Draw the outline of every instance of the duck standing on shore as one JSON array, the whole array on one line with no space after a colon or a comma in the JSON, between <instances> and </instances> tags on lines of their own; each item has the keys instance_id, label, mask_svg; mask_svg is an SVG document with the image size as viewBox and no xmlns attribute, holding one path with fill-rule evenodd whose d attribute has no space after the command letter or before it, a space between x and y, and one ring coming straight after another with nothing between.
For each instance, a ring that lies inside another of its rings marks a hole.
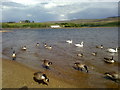
<instances>
[{"instance_id":1,"label":"duck standing on shore","mask_svg":"<svg viewBox=\"0 0 120 90\"><path fill-rule=\"evenodd\" d=\"M43 64L46 69L49 69L49 66L52 65L52 62L48 61L50 60L45 60L44 59Z\"/></svg>"},{"instance_id":2,"label":"duck standing on shore","mask_svg":"<svg viewBox=\"0 0 120 90\"><path fill-rule=\"evenodd\" d=\"M35 79L33 80L39 83L40 84L42 84L49 85L45 82L49 82L49 78L48 80L47 75L42 72L35 72L34 75L33 79Z\"/></svg>"},{"instance_id":3,"label":"duck standing on shore","mask_svg":"<svg viewBox=\"0 0 120 90\"><path fill-rule=\"evenodd\" d=\"M12 60L16 60L16 55L15 51L13 51L12 58Z\"/></svg>"},{"instance_id":4,"label":"duck standing on shore","mask_svg":"<svg viewBox=\"0 0 120 90\"><path fill-rule=\"evenodd\" d=\"M106 72L105 75L106 77L114 81L119 81L120 83L120 75L118 73L114 72Z\"/></svg>"},{"instance_id":5,"label":"duck standing on shore","mask_svg":"<svg viewBox=\"0 0 120 90\"><path fill-rule=\"evenodd\" d=\"M88 67L84 64L77 62L75 63L74 64L77 69L78 70L84 71L82 70L85 69L88 74Z\"/></svg>"}]
</instances>

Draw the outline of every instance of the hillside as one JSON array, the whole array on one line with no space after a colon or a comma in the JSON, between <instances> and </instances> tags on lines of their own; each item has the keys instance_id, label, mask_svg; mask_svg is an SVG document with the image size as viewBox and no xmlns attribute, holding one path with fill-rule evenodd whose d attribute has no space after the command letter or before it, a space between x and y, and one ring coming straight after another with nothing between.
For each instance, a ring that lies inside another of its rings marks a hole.
<instances>
[{"instance_id":1,"label":"hillside","mask_svg":"<svg viewBox=\"0 0 120 90\"><path fill-rule=\"evenodd\" d=\"M120 19L120 17L107 17L109 18L97 19L77 19L64 21L57 21L45 22L48 23L77 23L75 24L84 23L95 23L102 22L100 23L105 22L103 23L108 22L118 22L118 19Z\"/></svg>"},{"instance_id":2,"label":"hillside","mask_svg":"<svg viewBox=\"0 0 120 90\"><path fill-rule=\"evenodd\" d=\"M50 28L52 24L53 25L58 25L62 28L67 28L67 27L71 28L75 27L73 28L79 27L77 28L82 27L116 27L120 26L120 22L119 24L120 20L119 22L120 17L107 17L109 18L99 19L79 19L75 20L63 21L54 21L50 22L38 23L34 22L33 24L33 22L25 23L0 23L2 24L2 28Z\"/></svg>"}]
</instances>

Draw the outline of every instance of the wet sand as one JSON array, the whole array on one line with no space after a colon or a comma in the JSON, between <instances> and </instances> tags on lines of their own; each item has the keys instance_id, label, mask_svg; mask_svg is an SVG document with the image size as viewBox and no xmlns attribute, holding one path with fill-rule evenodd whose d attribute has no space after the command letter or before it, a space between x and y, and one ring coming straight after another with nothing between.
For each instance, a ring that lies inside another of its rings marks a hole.
<instances>
[{"instance_id":1,"label":"wet sand","mask_svg":"<svg viewBox=\"0 0 120 90\"><path fill-rule=\"evenodd\" d=\"M49 74L47 74L49 79L50 79L50 83L49 81L48 86L46 85L39 84L33 80L33 73L37 71L35 70L34 70L19 63L15 61L3 59L2 62L2 88L20 88L26 86L29 88L78 88L75 86L60 80L58 78L54 78L54 76Z\"/></svg>"},{"instance_id":2,"label":"wet sand","mask_svg":"<svg viewBox=\"0 0 120 90\"><path fill-rule=\"evenodd\" d=\"M1 31L0 32L11 32L13 31L3 30Z\"/></svg>"}]
</instances>

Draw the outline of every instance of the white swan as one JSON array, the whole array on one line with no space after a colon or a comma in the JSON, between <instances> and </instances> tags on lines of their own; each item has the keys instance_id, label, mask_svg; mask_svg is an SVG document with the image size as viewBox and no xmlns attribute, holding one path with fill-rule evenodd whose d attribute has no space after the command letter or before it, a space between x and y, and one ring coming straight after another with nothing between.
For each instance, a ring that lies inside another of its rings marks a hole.
<instances>
[{"instance_id":1,"label":"white swan","mask_svg":"<svg viewBox=\"0 0 120 90\"><path fill-rule=\"evenodd\" d=\"M83 47L83 43L84 43L82 40L81 44L75 44L75 46L79 47Z\"/></svg>"},{"instance_id":2,"label":"white swan","mask_svg":"<svg viewBox=\"0 0 120 90\"><path fill-rule=\"evenodd\" d=\"M72 44L72 40L66 40L67 43Z\"/></svg>"},{"instance_id":3,"label":"white swan","mask_svg":"<svg viewBox=\"0 0 120 90\"><path fill-rule=\"evenodd\" d=\"M110 48L108 49L107 50L107 51L113 53L118 52L117 48L115 49Z\"/></svg>"}]
</instances>

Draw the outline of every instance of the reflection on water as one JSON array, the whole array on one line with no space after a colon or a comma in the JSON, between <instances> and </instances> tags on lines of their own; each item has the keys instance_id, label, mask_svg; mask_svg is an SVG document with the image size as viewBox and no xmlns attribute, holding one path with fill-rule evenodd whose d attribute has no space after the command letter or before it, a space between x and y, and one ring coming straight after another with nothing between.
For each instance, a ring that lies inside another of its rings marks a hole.
<instances>
[{"instance_id":1,"label":"reflection on water","mask_svg":"<svg viewBox=\"0 0 120 90\"><path fill-rule=\"evenodd\" d=\"M118 32L117 28L82 28L78 29L32 29L22 30L24 29L18 30L11 30L14 32L11 32L3 33L2 39L3 49L3 58L6 58L12 60L11 57L13 50L15 50L17 54L17 58L16 61L24 64L35 69L43 71L46 70L42 67L43 59L47 59L53 62L53 64L47 72L49 72L49 74L53 74L55 76L65 80L67 82L74 84L78 87L104 87L102 88L111 87L117 87L117 83L105 79L103 73L107 71L118 71L118 63L109 65L110 64L107 64L103 61L104 57L109 57L114 56L115 60L118 61L118 53L117 53L113 55L107 52L106 51L107 48L111 47L115 48L118 47ZM89 68L89 73L82 72L78 71L73 68L73 63L75 62L78 61L86 64ZM75 47L74 44L77 43L81 43L79 42L84 41L84 46L83 48ZM52 46L54 48L51 50L47 50L49 49L44 48L44 43L48 43L47 44ZM21 46L27 46L27 51L21 51ZM106 48L100 49L96 48L96 45L102 45ZM66 43L66 40L70 40L71 39L73 40L73 44L70 44ZM77 54L79 53L83 53L83 57L78 57ZM94 56L90 54L93 52L97 52L97 56ZM40 43L40 47L36 47L36 43Z\"/></svg>"}]
</instances>

